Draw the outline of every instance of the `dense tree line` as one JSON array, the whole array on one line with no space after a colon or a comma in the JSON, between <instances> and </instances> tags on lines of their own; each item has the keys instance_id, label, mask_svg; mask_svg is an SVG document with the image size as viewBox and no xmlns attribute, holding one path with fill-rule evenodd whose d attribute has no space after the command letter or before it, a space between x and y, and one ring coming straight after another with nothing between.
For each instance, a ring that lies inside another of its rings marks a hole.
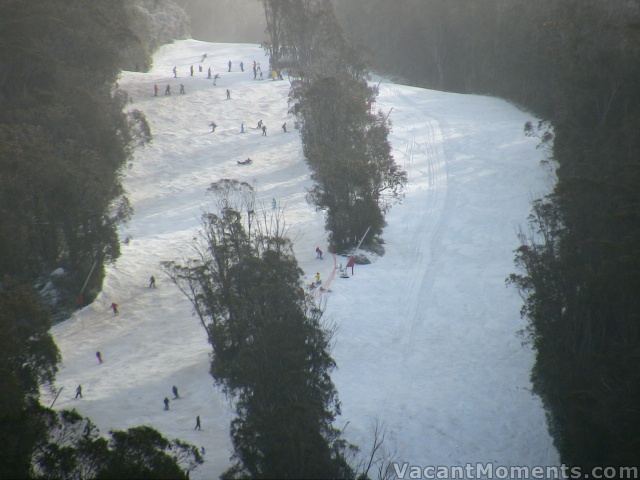
<instances>
[{"instance_id":1,"label":"dense tree line","mask_svg":"<svg viewBox=\"0 0 640 480\"><path fill-rule=\"evenodd\" d=\"M639 366L640 338L640 254L640 171L637 160L640 153L640 90L637 86L640 70L640 3L636 1L574 0L561 1L481 0L470 2L445 0L389 2L381 0L335 0L337 14L348 31L368 45L376 67L417 85L452 91L495 95L506 98L547 120L540 132L535 125L526 125L527 132L552 141L550 153L558 179L552 195L534 202L529 229L523 229L516 261L522 272L509 278L524 295L523 313L530 321L526 335L537 352L532 377L535 392L540 395L548 412L549 428L564 463L586 469L596 465L640 465L640 373ZM395 54L399 51L411 52L411 56Z\"/></svg>"},{"instance_id":2,"label":"dense tree line","mask_svg":"<svg viewBox=\"0 0 640 480\"><path fill-rule=\"evenodd\" d=\"M150 63L149 39L133 31L146 23L139 15L142 2L112 2L61 0L33 1L1 0L0 5L0 380L0 478L185 478L202 460L195 447L176 440L169 441L147 426L101 435L90 420L70 411L57 412L40 404L39 388L51 388L61 356L49 332L52 312L61 320L73 306L89 272L95 272L86 286L85 301L91 301L101 287L104 263L115 260L120 253L116 226L132 213L117 173L128 161L134 148L150 139L150 132L141 112L123 113L129 101L127 94L117 88L116 81L123 66ZM48 274L61 268L66 272L53 278ZM144 35L151 35L152 27Z\"/></svg>"},{"instance_id":3,"label":"dense tree line","mask_svg":"<svg viewBox=\"0 0 640 480\"><path fill-rule=\"evenodd\" d=\"M140 112L122 113L128 99L126 92L113 90L128 47L138 41L127 25L127 13L122 2L109 5L99 2L51 1L26 2L5 0L1 4L0 33L0 61L3 67L0 82L0 272L33 284L37 278L42 288L54 269L61 267L68 273L58 279L57 289L61 294L57 309L71 308L95 262L97 266L86 290L86 298L89 302L99 291L103 275L102 264L119 257L119 243L115 227L132 213L116 172L126 163L135 145L148 140L150 133Z\"/></svg>"},{"instance_id":4,"label":"dense tree line","mask_svg":"<svg viewBox=\"0 0 640 480\"><path fill-rule=\"evenodd\" d=\"M236 416L231 425L234 465L223 474L222 478L346 478L355 476L347 461L351 448L332 424L341 408L330 374L336 365L330 354L332 329L321 321L322 312L303 288L302 273L296 262L290 240L283 235L285 223L282 211L267 211L256 204L255 192L249 184L235 180L220 180L209 187L216 211L203 215L201 235L192 243L193 255L182 263L164 262L164 269L188 298L207 333L212 349L211 374L217 384L234 399Z\"/></svg>"},{"instance_id":5,"label":"dense tree line","mask_svg":"<svg viewBox=\"0 0 640 480\"><path fill-rule=\"evenodd\" d=\"M35 1L2 0L0 4L0 149L0 275L8 275L37 286L43 300L51 306L55 320L63 319L77 302L90 303L100 290L104 273L104 264L115 260L121 252L116 226L130 218L131 210L118 174L131 158L134 149L150 140L151 133L142 113L130 107L128 93L116 87L122 69L133 70L151 66L151 52L171 39L185 34L188 25L186 15L170 1L156 2L145 0L111 2L63 0ZM65 273L51 278L50 273L61 268Z\"/></svg>"},{"instance_id":6,"label":"dense tree line","mask_svg":"<svg viewBox=\"0 0 640 480\"><path fill-rule=\"evenodd\" d=\"M325 214L325 226L332 251L345 253L357 245L362 236L370 229L364 244L370 246L378 241L385 224L385 214L393 203L401 198L406 176L394 161L388 139L391 124L382 112L372 113L371 108L377 95L377 89L367 84L368 70L358 51L347 44L342 30L335 17L331 1L319 1L263 0L269 41L264 43L272 64L277 69L281 58L286 58L290 65L292 111L296 116L302 139L304 153L314 184L307 196L308 201Z\"/></svg>"}]
</instances>

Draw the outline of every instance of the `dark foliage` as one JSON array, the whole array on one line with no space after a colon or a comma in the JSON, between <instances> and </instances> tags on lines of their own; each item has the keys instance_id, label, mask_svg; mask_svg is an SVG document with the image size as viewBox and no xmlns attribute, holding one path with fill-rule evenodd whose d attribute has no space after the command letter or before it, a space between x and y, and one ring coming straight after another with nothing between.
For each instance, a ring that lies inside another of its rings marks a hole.
<instances>
[{"instance_id":1,"label":"dark foliage","mask_svg":"<svg viewBox=\"0 0 640 480\"><path fill-rule=\"evenodd\" d=\"M337 393L329 375L336 365L330 355L331 331L321 324L321 312L305 294L301 279L302 274L293 255L291 242L283 236L284 220L280 212L258 211L255 206L255 195L250 185L233 180L223 180L210 187L218 212L204 215L201 237L193 244L195 256L183 265L172 262L164 262L165 270L191 301L208 335L212 348L211 373L217 384L234 397L237 415L231 426L235 464L222 477L227 478L341 478L353 475L345 458L351 449L332 425L340 410Z\"/></svg>"},{"instance_id":2,"label":"dark foliage","mask_svg":"<svg viewBox=\"0 0 640 480\"><path fill-rule=\"evenodd\" d=\"M33 477L48 478L81 479L188 479L188 473L204 462L196 447L177 440L169 441L153 428L146 426L132 428L126 431L111 431L108 438L102 437L91 422L74 411L63 411L58 413L42 408L41 413L49 422L49 441L39 443L35 449L33 469Z\"/></svg>"},{"instance_id":3,"label":"dark foliage","mask_svg":"<svg viewBox=\"0 0 640 480\"><path fill-rule=\"evenodd\" d=\"M37 402L39 384L52 381L57 371L59 352L49 332L50 324L49 314L42 309L33 293L30 289L16 285L7 280L4 287L0 289L0 383L1 387L0 392L0 478L26 478L30 471L33 444L46 440L48 433L47 424L39 413L41 408Z\"/></svg>"},{"instance_id":4,"label":"dark foliage","mask_svg":"<svg viewBox=\"0 0 640 480\"><path fill-rule=\"evenodd\" d=\"M134 147L150 138L144 117L137 111L128 116L122 112L129 99L125 92L114 90L114 85L124 62L123 52L138 40L129 30L127 13L122 2L113 3L58 0L27 2L8 0L0 5L0 171L0 272L18 277L27 282L46 284L53 269L63 267L67 274L54 280L54 287L60 292L53 310L62 315L75 306L75 301L95 261L97 266L85 292L85 301L91 301L100 289L103 275L103 263L117 259L120 251L116 227L132 213L117 174L128 159Z\"/></svg>"},{"instance_id":5,"label":"dark foliage","mask_svg":"<svg viewBox=\"0 0 640 480\"><path fill-rule=\"evenodd\" d=\"M314 183L307 197L309 202L326 214L325 228L329 233L329 241L332 251L344 253L355 247L370 226L370 233L365 240L365 246L380 235L385 224L384 215L392 203L401 199L406 174L395 164L388 140L390 124L382 113L371 113L369 108L377 95L377 90L367 84L367 69L357 50L349 46L336 19L330 2L263 0L270 39L266 49L275 65L285 54L293 66L288 70L292 80L291 97L294 103L291 110L297 117L302 137L304 152Z\"/></svg>"}]
</instances>

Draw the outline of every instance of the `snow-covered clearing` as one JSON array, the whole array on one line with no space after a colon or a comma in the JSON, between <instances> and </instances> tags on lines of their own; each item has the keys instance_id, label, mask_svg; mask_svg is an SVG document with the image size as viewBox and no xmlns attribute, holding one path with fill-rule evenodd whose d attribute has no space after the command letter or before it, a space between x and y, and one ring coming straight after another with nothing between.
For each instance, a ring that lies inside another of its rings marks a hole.
<instances>
[{"instance_id":1,"label":"snow-covered clearing","mask_svg":"<svg viewBox=\"0 0 640 480\"><path fill-rule=\"evenodd\" d=\"M518 312L522 303L515 289L505 287L505 278L514 271L513 250L519 245L515 234L528 215L531 200L547 192L552 183L534 139L523 136L523 124L532 117L499 99L425 90L382 81L377 108L391 113L393 154L410 176L405 200L391 209L384 235L386 254L367 266L357 266L351 279L333 278L324 297L327 319L339 325L333 355L339 367L333 374L344 412L336 424L349 440L366 450L376 419L387 428L386 448L397 451L398 460L417 466L494 462L498 465L557 465L559 460L546 429L545 417L539 399L531 395L529 375L534 356L515 333L525 325ZM229 424L234 413L230 401L218 391L208 373L210 347L199 321L191 313L191 304L161 272L158 262L183 258L200 224L199 216L208 205L207 186L221 178L235 178L253 183L268 210L274 197L286 216L297 257L310 282L317 271L328 281L335 266L331 255L315 260L316 245L327 251L323 215L306 203L304 190L311 185L299 137L287 112L288 81L264 80L253 80L252 62L269 63L257 44L214 44L187 39L161 48L149 73L123 72L119 85L133 97L132 107L145 112L155 137L124 173L124 184L136 213L128 226L121 228L121 237L131 237L116 265L108 269L103 291L95 303L52 329L64 357L56 386L64 388L54 408L75 409L92 419L103 432L149 424L168 436L206 447L205 463L191 478L215 478L230 465ZM172 385L179 387L180 397L164 412L163 397L173 398ZM221 75L215 87L207 77L208 68ZM267 137L254 127L261 118L267 126ZM84 399L74 399L76 385L82 384ZM194 431L196 415L201 416L203 431ZM158 289L147 288L151 274L156 277ZM115 317L108 306L119 303L120 314ZM96 351L101 351L105 363L98 365ZM252 165L236 164L250 156ZM213 120L218 126L213 134L209 125ZM166 85L171 84L171 95L164 95Z\"/></svg>"}]
</instances>

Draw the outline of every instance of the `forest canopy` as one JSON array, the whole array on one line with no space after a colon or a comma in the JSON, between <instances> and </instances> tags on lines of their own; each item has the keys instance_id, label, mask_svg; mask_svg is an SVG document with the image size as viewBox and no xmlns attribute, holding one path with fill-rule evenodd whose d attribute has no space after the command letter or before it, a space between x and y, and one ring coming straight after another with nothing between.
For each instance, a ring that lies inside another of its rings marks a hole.
<instances>
[{"instance_id":1,"label":"forest canopy","mask_svg":"<svg viewBox=\"0 0 640 480\"><path fill-rule=\"evenodd\" d=\"M76 305L90 303L101 288L105 264L118 258L121 249L116 227L128 219L132 212L118 174L130 159L134 149L149 141L152 136L143 114L131 108L129 95L116 86L121 70L151 65L151 51L170 39L170 32L180 35L186 31L186 15L175 16L175 9L163 16L141 0L134 2L114 2L57 0L28 2L5 0L0 7L0 276L11 276L36 287L43 302L50 306L56 320L64 318ZM174 30L159 27L155 22L167 17L164 27L175 24Z\"/></svg>"}]
</instances>

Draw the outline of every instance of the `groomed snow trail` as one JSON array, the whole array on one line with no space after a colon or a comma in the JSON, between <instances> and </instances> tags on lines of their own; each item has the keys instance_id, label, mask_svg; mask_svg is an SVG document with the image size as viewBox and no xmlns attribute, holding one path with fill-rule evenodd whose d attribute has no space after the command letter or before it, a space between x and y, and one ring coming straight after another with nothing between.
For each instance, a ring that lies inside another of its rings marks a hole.
<instances>
[{"instance_id":1,"label":"groomed snow trail","mask_svg":"<svg viewBox=\"0 0 640 480\"><path fill-rule=\"evenodd\" d=\"M493 461L497 465L557 465L557 454L548 436L539 400L531 395L528 376L533 356L514 333L524 326L519 316L521 301L515 290L505 288L505 279L513 270L513 250L517 247L516 228L526 217L531 199L546 191L549 178L532 153L535 147L521 132L528 115L497 99L443 93L383 83L378 105L394 121L391 139L396 159L410 174L407 198L391 210L384 235L386 255L370 266L356 268L355 277L336 284L327 312L341 325L334 355L341 369L333 376L344 402L343 417L352 421L345 431L362 447L371 439L371 425L379 420L388 430L389 448L410 465L462 465ZM374 302L375 316L369 304Z\"/></svg>"},{"instance_id":2,"label":"groomed snow trail","mask_svg":"<svg viewBox=\"0 0 640 480\"><path fill-rule=\"evenodd\" d=\"M528 115L497 99L436 92L383 82L377 108L391 113L394 155L410 176L405 200L391 209L384 234L386 254L367 266L356 266L352 279L334 278L326 295L327 318L339 326L333 353L339 368L333 375L344 410L337 423L349 440L366 449L370 440L371 424L377 419L388 428L387 446L412 465L461 465L477 461L508 465L555 465L559 461L548 437L540 402L528 392L532 354L514 333L524 326L519 316L520 300L514 290L505 288L504 280L513 270L513 249L517 248L516 228L528 215L530 200L545 192L548 182L533 140L521 135ZM288 81L253 80L252 62L269 63L257 45L217 44L187 40L162 47L154 57L154 68L148 73L123 72L119 85L133 97L132 107L145 112L155 137L151 145L137 152L131 166L124 171L124 184L136 213L130 224L121 229L121 238L130 238L116 264L108 269L104 289L95 302L52 330L64 357L56 387L64 387L55 408L75 408L92 419L103 432L148 424L165 434L206 448L205 463L191 478L217 478L230 464L229 424L234 412L228 400L215 388L208 372L210 347L199 321L191 315L191 305L160 271L159 261L185 259L209 201L205 189L221 178L236 178L254 184L267 212L274 197L284 213L300 266L309 282L318 271L328 281L335 265L327 249L322 215L305 202L306 189L311 185L298 134L287 112ZM174 384L181 393L165 413L162 401ZM206 77L208 68L221 75L215 87ZM266 138L254 127L261 118L268 127ZM77 384L83 384L83 400L72 399ZM315 260L316 245L326 251L325 260ZM108 307L114 301L120 305L120 316L114 316ZM203 432L193 430L196 416L201 415ZM147 288L150 275L156 276L158 289ZM106 363L98 366L95 352L100 350ZM248 156L253 165L237 165ZM166 85L170 83L172 95L163 95ZM227 72L227 61L233 61L232 72ZM158 97L153 96L153 85L158 84ZM219 125L213 134L209 122ZM287 121L288 134L280 128ZM178 94L181 83L187 93Z\"/></svg>"}]
</instances>

